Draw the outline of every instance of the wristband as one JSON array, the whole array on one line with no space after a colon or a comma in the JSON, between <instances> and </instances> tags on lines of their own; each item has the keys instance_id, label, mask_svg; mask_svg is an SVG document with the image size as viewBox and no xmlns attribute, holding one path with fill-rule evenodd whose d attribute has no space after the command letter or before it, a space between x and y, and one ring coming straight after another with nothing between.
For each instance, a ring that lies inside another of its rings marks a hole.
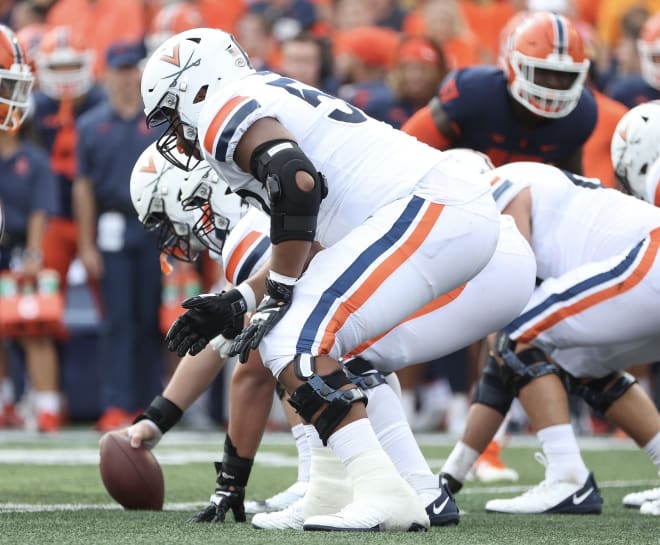
<instances>
[{"instance_id":1,"label":"wristband","mask_svg":"<svg viewBox=\"0 0 660 545\"><path fill-rule=\"evenodd\" d=\"M134 424L144 419L148 419L154 422L163 434L169 430L179 421L184 412L175 404L166 398L159 395L154 398L149 407L132 422Z\"/></svg>"},{"instance_id":2,"label":"wristband","mask_svg":"<svg viewBox=\"0 0 660 545\"><path fill-rule=\"evenodd\" d=\"M256 300L256 296L253 290L249 284L244 282L235 287L236 290L240 292L244 299L245 300L247 309L246 312L251 312L255 310L257 305Z\"/></svg>"},{"instance_id":3,"label":"wristband","mask_svg":"<svg viewBox=\"0 0 660 545\"><path fill-rule=\"evenodd\" d=\"M271 270L269 273L269 279L275 282L289 286L292 286L296 284L298 279L281 274Z\"/></svg>"}]
</instances>

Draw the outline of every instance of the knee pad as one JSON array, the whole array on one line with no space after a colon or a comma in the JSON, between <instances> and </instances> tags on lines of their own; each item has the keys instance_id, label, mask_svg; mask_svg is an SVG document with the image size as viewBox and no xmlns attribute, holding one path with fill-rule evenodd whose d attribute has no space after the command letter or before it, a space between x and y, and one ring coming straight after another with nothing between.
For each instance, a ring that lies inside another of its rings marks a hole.
<instances>
[{"instance_id":1,"label":"knee pad","mask_svg":"<svg viewBox=\"0 0 660 545\"><path fill-rule=\"evenodd\" d=\"M504 416L506 415L515 397L514 390L503 379L501 369L494 357L490 356L474 391L472 402L482 404L494 409Z\"/></svg>"},{"instance_id":2,"label":"knee pad","mask_svg":"<svg viewBox=\"0 0 660 545\"><path fill-rule=\"evenodd\" d=\"M522 388L533 380L542 376L551 374L560 375L557 367L549 361L545 353L539 349L531 347L518 353L514 352L515 344L505 332L499 332L495 338L494 353L504 361L504 365L500 367L502 378L507 385L512 388L513 392L517 396Z\"/></svg>"},{"instance_id":3,"label":"knee pad","mask_svg":"<svg viewBox=\"0 0 660 545\"><path fill-rule=\"evenodd\" d=\"M294 368L296 376L306 382L293 392L288 401L296 411L305 421L310 422L313 416L322 409L321 413L313 423L319 434L320 438L325 446L329 437L348 413L354 403L361 402L367 405L367 398L360 388L356 387L345 390L339 389L344 386L353 384L342 370L337 370L328 375L321 376L316 373L314 364L315 358L307 354L298 354L294 360Z\"/></svg>"},{"instance_id":4,"label":"knee pad","mask_svg":"<svg viewBox=\"0 0 660 545\"><path fill-rule=\"evenodd\" d=\"M260 144L254 151L250 161L251 171L255 178L263 183L269 196L270 204L271 226L270 238L273 245L288 240L299 240L314 241L317 223L317 216L321 202L327 194L327 183L323 175L317 171L311 161L294 141L279 139ZM312 177L315 186L309 191L303 191L296 183L296 173L303 170Z\"/></svg>"},{"instance_id":5,"label":"knee pad","mask_svg":"<svg viewBox=\"0 0 660 545\"><path fill-rule=\"evenodd\" d=\"M356 357L343 364L344 369L350 381L364 391L374 388L386 382L385 376L379 371L375 369L364 358Z\"/></svg>"},{"instance_id":6,"label":"knee pad","mask_svg":"<svg viewBox=\"0 0 660 545\"><path fill-rule=\"evenodd\" d=\"M567 382L569 393L580 396L590 407L604 415L612 404L617 400L630 388L637 382L634 376L626 372L613 372L604 377L586 382L571 376Z\"/></svg>"}]
</instances>

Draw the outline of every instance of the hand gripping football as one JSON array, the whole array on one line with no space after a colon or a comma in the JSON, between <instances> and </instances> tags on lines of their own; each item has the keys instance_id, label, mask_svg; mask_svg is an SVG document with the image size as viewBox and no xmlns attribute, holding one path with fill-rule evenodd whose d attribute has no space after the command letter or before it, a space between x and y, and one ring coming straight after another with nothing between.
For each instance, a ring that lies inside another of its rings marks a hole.
<instances>
[{"instance_id":1,"label":"hand gripping football","mask_svg":"<svg viewBox=\"0 0 660 545\"><path fill-rule=\"evenodd\" d=\"M161 510L164 502L164 480L161 468L154 455L148 450L142 447L138 448L130 447L128 435L115 431L106 433L100 440L100 471L103 483L111 496L126 509L141 510Z\"/></svg>"}]
</instances>

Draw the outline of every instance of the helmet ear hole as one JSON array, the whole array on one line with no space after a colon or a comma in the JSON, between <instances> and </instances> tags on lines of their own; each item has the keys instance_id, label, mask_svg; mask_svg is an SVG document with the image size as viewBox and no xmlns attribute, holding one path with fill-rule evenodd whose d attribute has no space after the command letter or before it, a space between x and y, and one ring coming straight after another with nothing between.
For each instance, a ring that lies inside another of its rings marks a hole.
<instances>
[{"instance_id":1,"label":"helmet ear hole","mask_svg":"<svg viewBox=\"0 0 660 545\"><path fill-rule=\"evenodd\" d=\"M195 104L205 100L208 90L208 85L203 85L198 91L193 100L193 104Z\"/></svg>"}]
</instances>

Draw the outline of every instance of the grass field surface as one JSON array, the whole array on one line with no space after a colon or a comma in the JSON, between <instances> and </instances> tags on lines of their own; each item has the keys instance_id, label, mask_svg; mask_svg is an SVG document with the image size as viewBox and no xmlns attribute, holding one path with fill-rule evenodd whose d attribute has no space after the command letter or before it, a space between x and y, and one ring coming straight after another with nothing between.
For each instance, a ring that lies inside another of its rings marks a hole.
<instances>
[{"instance_id":1,"label":"grass field surface","mask_svg":"<svg viewBox=\"0 0 660 545\"><path fill-rule=\"evenodd\" d=\"M154 451L162 465L166 484L165 510L161 512L125 511L115 504L104 489L98 470L98 435L88 432L66 432L51 438L16 432L0 432L0 544L125 545L143 544L166 545L209 545L213 544L284 545L358 544L363 545L485 544L508 545L549 544L591 544L660 545L660 517L644 516L621 505L621 498L628 492L659 485L656 470L645 455L628 440L582 440L584 460L594 472L605 501L603 515L516 516L485 513L483 506L489 498L515 496L543 478L543 468L532 457L537 448L534 438L513 438L503 455L506 462L519 471L521 480L514 484L488 485L471 482L455 497L463 515L458 527L436 528L424 534L388 533L377 534L309 533L290 531L269 532L252 529L248 524L235 524L229 515L226 524L190 524L187 519L210 497L214 483L213 460L219 458L224 438L223 433L199 434L179 432L170 433ZM295 450L289 436L276 434L266 437L257 457L247 494L247 498L265 498L291 484L296 476ZM455 439L439 435L419 436L421 447L433 469L437 471Z\"/></svg>"}]
</instances>

